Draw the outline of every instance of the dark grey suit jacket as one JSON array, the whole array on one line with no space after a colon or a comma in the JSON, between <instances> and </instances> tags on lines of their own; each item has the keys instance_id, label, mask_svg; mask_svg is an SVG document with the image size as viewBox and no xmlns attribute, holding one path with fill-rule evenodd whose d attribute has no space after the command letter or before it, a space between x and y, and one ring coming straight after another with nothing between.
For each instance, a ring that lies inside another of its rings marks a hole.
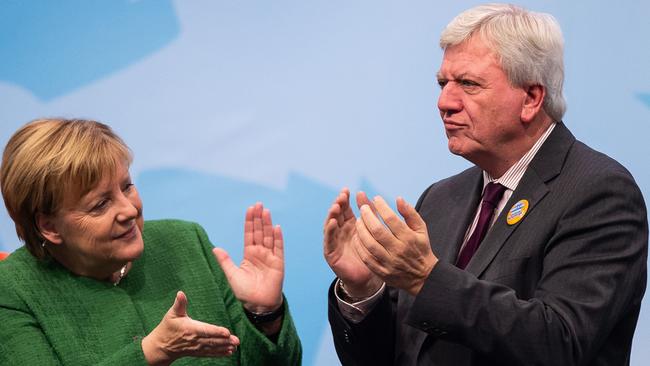
<instances>
[{"instance_id":1,"label":"dark grey suit jacket","mask_svg":"<svg viewBox=\"0 0 650 366\"><path fill-rule=\"evenodd\" d=\"M416 207L426 222L433 252L440 258L417 297L390 287L369 315L360 324L351 324L342 317L330 287L329 302L329 318L338 355L343 365L628 365L632 339L646 285L648 230L646 209L640 190L627 170L610 158L577 141L563 124L559 123L533 159L518 186L465 270L453 266L465 233L479 203L482 186L482 172L477 166L434 184L423 193ZM527 199L531 205L522 220L512 226L506 223L507 211L521 199Z\"/></svg>"}]
</instances>

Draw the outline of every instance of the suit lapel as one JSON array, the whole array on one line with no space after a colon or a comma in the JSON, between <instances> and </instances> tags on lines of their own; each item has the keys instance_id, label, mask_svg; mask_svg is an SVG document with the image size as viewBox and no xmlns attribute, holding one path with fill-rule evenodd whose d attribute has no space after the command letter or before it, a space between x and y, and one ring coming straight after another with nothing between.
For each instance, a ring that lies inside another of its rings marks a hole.
<instances>
[{"instance_id":1,"label":"suit lapel","mask_svg":"<svg viewBox=\"0 0 650 366\"><path fill-rule=\"evenodd\" d=\"M466 184L455 190L451 197L452 201L447 212L440 213L446 216L445 224L440 228L441 232L433 235L433 239L438 245L434 248L434 252L440 261L451 263L455 263L467 229L471 223L474 216L480 200L483 184L482 170L476 168L468 180ZM450 242L441 242L441 238L449 238Z\"/></svg>"},{"instance_id":2,"label":"suit lapel","mask_svg":"<svg viewBox=\"0 0 650 366\"><path fill-rule=\"evenodd\" d=\"M531 213L548 192L546 185L536 174L530 174L527 172L524 176L513 194L506 204L475 254L468 264L466 270L478 276L480 276L500 250L508 238ZM520 221L513 225L508 225L506 221L507 214L512 205L523 199L527 200L529 204L527 212Z\"/></svg>"},{"instance_id":3,"label":"suit lapel","mask_svg":"<svg viewBox=\"0 0 650 366\"><path fill-rule=\"evenodd\" d=\"M502 210L497 219L465 270L478 276L484 272L510 236L530 214L549 191L546 183L557 176L561 170L569 150L575 139L562 122L558 124L532 160L517 188ZM529 209L519 222L513 225L507 225L506 217L511 207L521 200L529 201Z\"/></svg>"}]
</instances>

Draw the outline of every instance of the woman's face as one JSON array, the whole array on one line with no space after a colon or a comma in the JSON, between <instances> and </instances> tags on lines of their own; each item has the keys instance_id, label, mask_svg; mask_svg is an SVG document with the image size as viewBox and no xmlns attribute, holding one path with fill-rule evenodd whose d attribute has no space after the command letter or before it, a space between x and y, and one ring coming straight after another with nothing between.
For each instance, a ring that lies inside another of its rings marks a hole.
<instances>
[{"instance_id":1,"label":"woman's face","mask_svg":"<svg viewBox=\"0 0 650 366\"><path fill-rule=\"evenodd\" d=\"M62 207L50 220L51 233L44 236L53 244L53 256L76 274L100 278L117 270L125 264L138 258L144 249L142 234L143 223L142 204L137 191L131 180L127 165L121 164L111 177L104 177L96 187L79 199L68 197L64 200Z\"/></svg>"}]
</instances>

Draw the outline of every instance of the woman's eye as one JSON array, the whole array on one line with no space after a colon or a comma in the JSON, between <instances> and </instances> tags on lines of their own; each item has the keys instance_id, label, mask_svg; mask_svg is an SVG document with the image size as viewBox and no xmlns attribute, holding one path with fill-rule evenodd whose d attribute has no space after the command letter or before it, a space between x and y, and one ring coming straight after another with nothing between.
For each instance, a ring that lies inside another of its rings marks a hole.
<instances>
[{"instance_id":1,"label":"woman's eye","mask_svg":"<svg viewBox=\"0 0 650 366\"><path fill-rule=\"evenodd\" d=\"M127 183L129 184L125 184L123 188L123 192L126 192L131 190L134 186L134 184L132 183Z\"/></svg>"},{"instance_id":2,"label":"woman's eye","mask_svg":"<svg viewBox=\"0 0 650 366\"><path fill-rule=\"evenodd\" d=\"M109 201L107 199L103 199L100 201L94 206L93 207L91 211L96 212L100 212L106 208L108 204Z\"/></svg>"}]
</instances>

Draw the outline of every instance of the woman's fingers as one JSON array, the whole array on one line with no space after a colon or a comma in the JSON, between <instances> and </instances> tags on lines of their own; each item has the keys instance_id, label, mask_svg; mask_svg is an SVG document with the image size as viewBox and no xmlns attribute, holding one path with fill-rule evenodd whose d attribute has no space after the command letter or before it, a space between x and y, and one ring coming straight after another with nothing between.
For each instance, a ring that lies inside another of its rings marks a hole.
<instances>
[{"instance_id":1,"label":"woman's fingers","mask_svg":"<svg viewBox=\"0 0 650 366\"><path fill-rule=\"evenodd\" d=\"M178 291L174 303L159 325L143 340L143 350L148 361L160 359L171 358L172 361L180 357L190 356L201 357L218 357L232 355L240 344L238 337L232 334L228 328L192 319L187 314L188 299L182 291Z\"/></svg>"},{"instance_id":2,"label":"woman's fingers","mask_svg":"<svg viewBox=\"0 0 650 366\"><path fill-rule=\"evenodd\" d=\"M263 245L263 218L262 220L263 212L263 206L261 202L257 202L254 206L253 215L253 237L254 245Z\"/></svg>"},{"instance_id":3,"label":"woman's fingers","mask_svg":"<svg viewBox=\"0 0 650 366\"><path fill-rule=\"evenodd\" d=\"M244 246L254 245L254 239L253 235L254 229L253 217L254 211L254 206L249 206L246 211L244 225Z\"/></svg>"},{"instance_id":4,"label":"woman's fingers","mask_svg":"<svg viewBox=\"0 0 650 366\"><path fill-rule=\"evenodd\" d=\"M267 248L272 249L274 244L274 233L272 221L270 211L269 209L263 209L262 215L263 233L263 245Z\"/></svg>"},{"instance_id":5,"label":"woman's fingers","mask_svg":"<svg viewBox=\"0 0 650 366\"><path fill-rule=\"evenodd\" d=\"M284 246L282 230L280 226L281 225L277 225L273 228L274 244L274 254L280 258L284 258Z\"/></svg>"},{"instance_id":6,"label":"woman's fingers","mask_svg":"<svg viewBox=\"0 0 650 366\"><path fill-rule=\"evenodd\" d=\"M232 335L231 333L227 328L191 319L187 326L186 333L194 335L199 339L218 340L222 342L229 342Z\"/></svg>"},{"instance_id":7,"label":"woman's fingers","mask_svg":"<svg viewBox=\"0 0 650 366\"><path fill-rule=\"evenodd\" d=\"M206 356L229 355L233 353L239 345L240 341L236 336L232 335L228 329L223 327L197 321L193 321L196 328L196 343L199 347L190 355L197 356ZM189 348L194 349L191 345Z\"/></svg>"},{"instance_id":8,"label":"woman's fingers","mask_svg":"<svg viewBox=\"0 0 650 366\"><path fill-rule=\"evenodd\" d=\"M187 304L187 299L186 295L181 291L178 291L176 295L175 301L170 309L170 313L176 317L183 317L187 316L186 310Z\"/></svg>"}]
</instances>

